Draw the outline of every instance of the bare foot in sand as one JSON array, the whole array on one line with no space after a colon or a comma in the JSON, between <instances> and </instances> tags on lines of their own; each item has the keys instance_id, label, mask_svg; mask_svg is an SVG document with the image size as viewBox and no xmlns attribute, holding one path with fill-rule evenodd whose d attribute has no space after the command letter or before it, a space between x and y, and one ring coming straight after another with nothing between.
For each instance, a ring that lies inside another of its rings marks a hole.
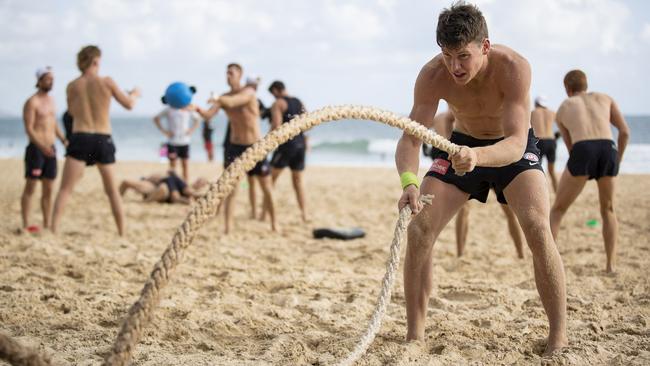
<instances>
[{"instance_id":1,"label":"bare foot in sand","mask_svg":"<svg viewBox=\"0 0 650 366\"><path fill-rule=\"evenodd\" d=\"M548 342L545 349L544 354L543 352L542 357L550 357L554 355L555 353L560 351L568 346L568 341L565 337L563 339L551 342L551 341Z\"/></svg>"}]
</instances>

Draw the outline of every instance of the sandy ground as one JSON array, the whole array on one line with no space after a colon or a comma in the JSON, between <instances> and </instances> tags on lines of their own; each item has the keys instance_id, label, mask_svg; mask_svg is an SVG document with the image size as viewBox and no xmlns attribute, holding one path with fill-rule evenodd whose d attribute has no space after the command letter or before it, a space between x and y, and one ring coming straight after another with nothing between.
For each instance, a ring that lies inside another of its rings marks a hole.
<instances>
[{"instance_id":1,"label":"sandy ground","mask_svg":"<svg viewBox=\"0 0 650 366\"><path fill-rule=\"evenodd\" d=\"M306 176L312 222L304 227L300 222L288 174L282 176L276 189L282 234L269 233L268 224L250 220L246 194L239 189L236 232L224 238L221 217L202 228L163 295L162 301L135 354L134 365L210 365L235 364L326 365L347 354L362 332L375 305L396 218L396 202L400 193L398 179L392 169L309 168ZM0 211L0 330L50 354L55 361L80 365L98 364L109 348L128 308L136 299L150 271L188 211L188 207L163 204L145 204L133 193L124 198L129 231L125 238L118 237L96 169L88 168L66 211L60 234L19 235L19 200L23 183L21 161L1 159ZM358 365L540 364L547 322L535 287L529 250L524 260L517 260L500 208L491 196L488 205L472 204L467 252L462 259L456 258L453 226L445 229L436 247L434 295L430 301L425 345L406 344L404 299L400 267L393 300L379 335ZM599 227L591 228L584 223L599 216L595 183L590 183L565 219L559 241L567 275L570 348L551 360L550 364L650 365L650 244L650 176L623 176L619 182L618 205L620 236L618 276L604 274L605 257ZM311 229L323 226L362 226L368 233L366 238L349 242L311 239ZM118 163L118 177L125 178L163 170L165 165L149 163ZM194 164L191 174L216 178L220 170L216 165ZM35 209L32 218L40 225L40 209Z\"/></svg>"}]
</instances>

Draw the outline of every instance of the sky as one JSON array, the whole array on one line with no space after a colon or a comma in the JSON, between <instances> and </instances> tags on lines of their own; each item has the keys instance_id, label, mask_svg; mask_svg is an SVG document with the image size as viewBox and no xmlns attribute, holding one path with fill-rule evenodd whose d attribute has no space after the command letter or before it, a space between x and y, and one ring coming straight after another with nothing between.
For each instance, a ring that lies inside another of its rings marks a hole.
<instances>
[{"instance_id":1,"label":"sky","mask_svg":"<svg viewBox=\"0 0 650 366\"><path fill-rule=\"evenodd\" d=\"M55 73L54 95L59 113L65 111L65 85L79 75L76 65L76 53L86 44L97 44L103 52L100 74L109 75L125 90L139 85L144 95L132 112L128 112L116 105L111 108L114 116L150 116L162 109L160 98L169 82L183 81L198 88L195 103L204 105L211 92L226 92L225 67L229 62L243 64L245 74L262 76L260 98L268 104L273 98L265 89L274 80L283 80L290 94L300 97L309 109L338 104L367 104L407 114L411 107L414 81L422 65L441 51L435 41L436 15L452 1L334 0L221 1L217 0L40 0L0 0L0 115L20 115L24 101L35 91L35 69L41 66L53 66ZM508 45L528 59L533 71L531 99L540 94L547 96L552 108L556 108L565 97L562 80L567 71L578 67L588 74L590 89L607 93L616 100L626 115L650 114L649 92L650 74L646 71L650 54L650 2L638 0L478 0L474 2L485 14L492 43Z\"/></svg>"}]
</instances>

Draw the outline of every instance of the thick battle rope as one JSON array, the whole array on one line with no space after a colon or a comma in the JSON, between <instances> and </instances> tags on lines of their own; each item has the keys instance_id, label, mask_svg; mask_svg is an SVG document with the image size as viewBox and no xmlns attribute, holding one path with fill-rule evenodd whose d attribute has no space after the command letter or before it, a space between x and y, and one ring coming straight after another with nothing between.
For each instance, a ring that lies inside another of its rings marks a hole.
<instances>
[{"instance_id":1,"label":"thick battle rope","mask_svg":"<svg viewBox=\"0 0 650 366\"><path fill-rule=\"evenodd\" d=\"M207 193L197 201L175 233L170 244L154 267L149 278L142 289L140 297L132 306L103 365L108 366L122 366L128 364L144 329L148 324L159 301L161 291L167 284L173 271L181 260L185 249L190 245L197 231L205 222L216 214L217 207L226 196L230 194L240 179L269 153L280 145L299 134L325 122L347 119L366 120L376 121L399 128L431 145L452 155L458 152L460 147L450 142L419 123L391 112L370 107L345 105L327 107L295 117L291 122L283 124L246 150L238 159L225 170L217 182L211 183ZM368 329L353 352L342 364L347 365L352 363L365 352L377 331L390 296L390 290L398 261L389 260L382 293ZM394 249L399 249L399 244L391 246L391 259L395 254L398 258L399 250L393 254ZM401 224L406 228L406 220ZM400 226L398 221L396 236Z\"/></svg>"},{"instance_id":2,"label":"thick battle rope","mask_svg":"<svg viewBox=\"0 0 650 366\"><path fill-rule=\"evenodd\" d=\"M386 265L386 272L382 281L382 287L377 302L376 306L366 330L351 353L346 358L339 362L338 366L350 366L364 354L374 339L381 325L387 307L390 302L392 289L399 263L401 245L404 240L407 227L411 217L412 211L408 205L399 211L399 217L394 232L394 237L390 249L390 255ZM432 204L433 195L420 196L420 202L427 204Z\"/></svg>"}]
</instances>

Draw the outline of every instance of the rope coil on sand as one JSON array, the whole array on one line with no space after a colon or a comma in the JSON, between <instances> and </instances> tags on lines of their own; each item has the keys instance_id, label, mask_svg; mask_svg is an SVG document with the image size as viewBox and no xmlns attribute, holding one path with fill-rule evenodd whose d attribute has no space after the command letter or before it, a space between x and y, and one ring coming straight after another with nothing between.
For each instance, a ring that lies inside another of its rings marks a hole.
<instances>
[{"instance_id":1,"label":"rope coil on sand","mask_svg":"<svg viewBox=\"0 0 650 366\"><path fill-rule=\"evenodd\" d=\"M460 147L450 142L419 123L391 112L366 106L344 105L346 106L331 106L298 116L289 122L272 131L245 151L238 159L225 170L217 182L211 183L207 193L194 204L190 212L175 233L170 244L154 267L141 292L140 298L132 305L111 349L103 364L107 366L122 366L128 364L144 329L148 325L155 307L159 304L160 292L167 284L173 271L182 259L183 253L191 243L196 233L208 219L214 216L220 203L231 191L244 174L252 168L269 153L283 143L299 134L325 122L347 119L368 120L375 121L399 128L431 145L452 155L458 152ZM350 365L362 355L370 344L378 330L390 298L390 292L399 260L399 251L410 215L410 208L406 207L400 213L400 218L397 225L381 293L368 328L351 354L339 364Z\"/></svg>"}]
</instances>

